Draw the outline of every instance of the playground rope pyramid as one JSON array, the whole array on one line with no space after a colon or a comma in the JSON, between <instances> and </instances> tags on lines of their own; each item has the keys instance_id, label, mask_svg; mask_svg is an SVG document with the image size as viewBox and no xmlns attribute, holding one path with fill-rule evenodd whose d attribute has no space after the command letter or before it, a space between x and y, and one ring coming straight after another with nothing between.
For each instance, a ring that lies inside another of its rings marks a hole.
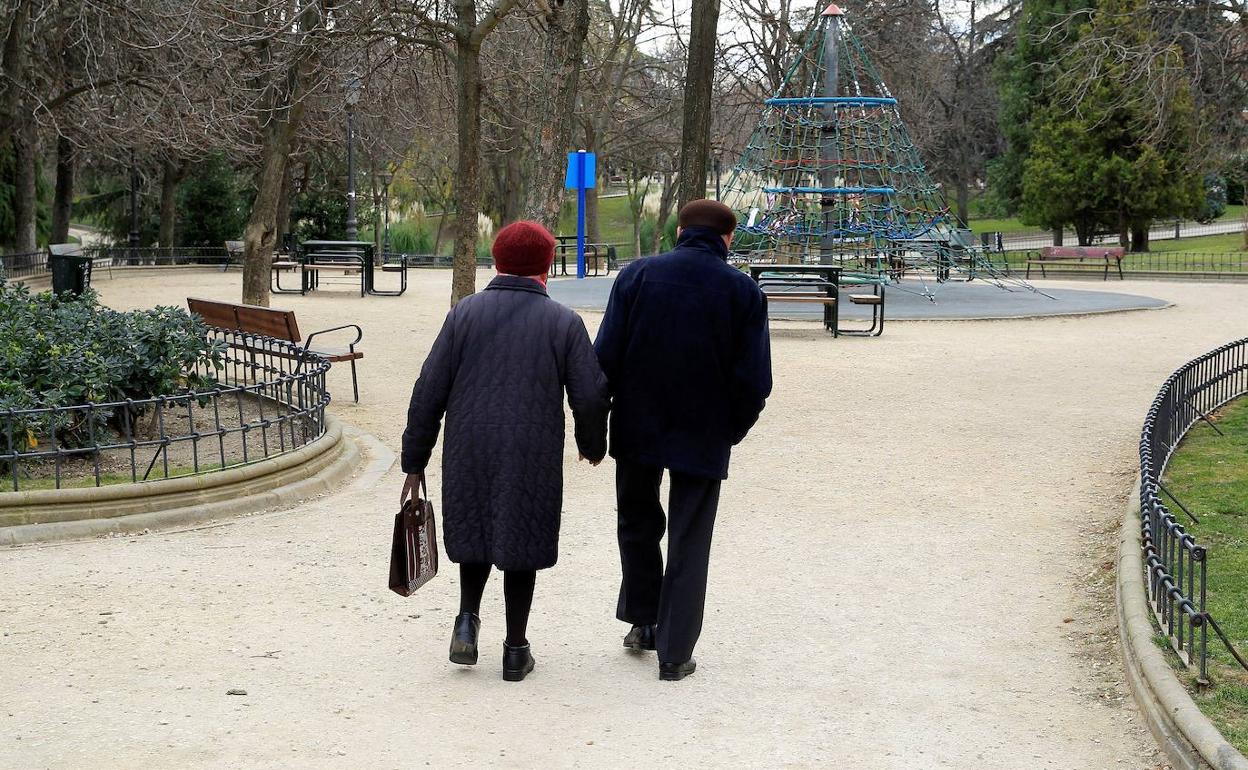
<instances>
[{"instance_id":1,"label":"playground rope pyramid","mask_svg":"<svg viewBox=\"0 0 1248 770\"><path fill-rule=\"evenodd\" d=\"M898 288L914 290L932 298L930 279L940 283L954 271L1006 287L1032 287L993 266L949 209L941 191L932 180L901 118L897 103L836 4L828 6L809 28L804 46L777 93L766 101L760 122L728 181L720 198L739 213L740 222L732 250L752 262L842 264L846 269L898 279ZM917 284L899 282L904 275L920 278Z\"/></svg>"}]
</instances>

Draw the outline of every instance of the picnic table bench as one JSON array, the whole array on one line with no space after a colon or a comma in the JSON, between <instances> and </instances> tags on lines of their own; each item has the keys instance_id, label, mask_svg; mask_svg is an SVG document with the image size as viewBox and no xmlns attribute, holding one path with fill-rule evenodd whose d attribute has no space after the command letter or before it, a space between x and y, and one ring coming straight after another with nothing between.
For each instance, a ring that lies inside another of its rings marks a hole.
<instances>
[{"instance_id":1,"label":"picnic table bench","mask_svg":"<svg viewBox=\"0 0 1248 770\"><path fill-rule=\"evenodd\" d=\"M297 344L300 350L299 361L302 366L302 352L310 352L321 356L333 363L345 361L350 362L354 401L359 402L358 381L355 361L364 356L356 347L362 339L362 328L354 323L316 331L308 335L305 341L302 337L293 311L189 297L187 302L190 312L201 317L206 324L212 327L275 338ZM312 343L316 336L351 329L356 332L354 340L343 346L335 347ZM240 341L233 345L237 348L245 348L247 343ZM288 355L292 359L298 356ZM271 354L275 351L265 351Z\"/></svg>"},{"instance_id":2,"label":"picnic table bench","mask_svg":"<svg viewBox=\"0 0 1248 770\"><path fill-rule=\"evenodd\" d=\"M1125 249L1121 247L1086 246L1049 246L1042 249L1038 255L1033 252L1028 254L1025 277L1029 278L1032 265L1039 267L1042 277L1046 277L1045 266L1066 269L1090 268L1103 271L1103 280L1107 280L1111 266L1116 267L1121 281L1124 277L1122 266L1122 261L1125 255Z\"/></svg>"},{"instance_id":3,"label":"picnic table bench","mask_svg":"<svg viewBox=\"0 0 1248 770\"><path fill-rule=\"evenodd\" d=\"M879 336L883 332L884 322L886 276L878 272L865 272L846 273L843 266L820 264L782 265L756 262L748 265L749 273L770 300L778 302L792 302L824 305L824 325L835 336ZM872 307L872 323L867 329L841 330L839 323L839 305L842 288L849 286L869 286L872 293L851 293L847 294L850 304Z\"/></svg>"}]
</instances>

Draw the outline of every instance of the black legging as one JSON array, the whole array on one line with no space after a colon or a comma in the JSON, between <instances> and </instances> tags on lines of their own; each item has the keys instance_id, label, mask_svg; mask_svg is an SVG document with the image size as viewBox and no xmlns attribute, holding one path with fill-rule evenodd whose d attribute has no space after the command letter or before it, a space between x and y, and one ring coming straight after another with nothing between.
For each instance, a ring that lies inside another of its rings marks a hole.
<instances>
[{"instance_id":1,"label":"black legging","mask_svg":"<svg viewBox=\"0 0 1248 770\"><path fill-rule=\"evenodd\" d=\"M506 605L506 644L513 646L527 645L527 626L534 591L536 572L531 570L526 571L506 570L504 574L504 593ZM482 596L492 569L492 564L460 563L461 591L460 612L470 612L479 616Z\"/></svg>"}]
</instances>

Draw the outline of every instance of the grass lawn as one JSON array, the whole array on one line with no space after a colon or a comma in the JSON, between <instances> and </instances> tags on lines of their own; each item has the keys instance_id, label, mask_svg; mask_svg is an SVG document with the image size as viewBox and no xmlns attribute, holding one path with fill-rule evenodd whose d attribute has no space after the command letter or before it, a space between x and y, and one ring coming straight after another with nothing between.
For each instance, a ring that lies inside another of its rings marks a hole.
<instances>
[{"instance_id":1,"label":"grass lawn","mask_svg":"<svg viewBox=\"0 0 1248 770\"><path fill-rule=\"evenodd\" d=\"M1228 234L1150 241L1150 249L1155 252L1230 253L1244 251L1244 237L1242 233L1230 233Z\"/></svg>"},{"instance_id":2,"label":"grass lawn","mask_svg":"<svg viewBox=\"0 0 1248 770\"><path fill-rule=\"evenodd\" d=\"M39 474L28 477L19 476L18 482L20 491L50 490L57 488L53 477ZM59 489L87 488L96 486L94 477L88 469L85 473L80 471L66 472ZM158 464L152 471L148 481L153 481L176 478L196 474L193 466L171 466L167 477L163 475L162 469ZM102 472L100 476L100 486L107 486L133 483L130 473L106 473ZM12 477L6 474L0 477L0 492L12 492ZM218 463L200 463L199 473L203 473L220 470L222 466ZM139 482L143 482L141 472Z\"/></svg>"},{"instance_id":3,"label":"grass lawn","mask_svg":"<svg viewBox=\"0 0 1248 770\"><path fill-rule=\"evenodd\" d=\"M1209 548L1207 609L1243 654L1248 651L1248 398L1240 398L1212 417L1226 435L1219 436L1203 422L1193 428L1172 458L1165 479L1166 486L1200 518L1200 525L1184 521L1198 541ZM1210 677L1215 685L1205 693L1193 693L1197 703L1236 748L1248 753L1248 673L1242 670L1210 629ZM1180 669L1180 678L1192 683L1193 675Z\"/></svg>"}]
</instances>

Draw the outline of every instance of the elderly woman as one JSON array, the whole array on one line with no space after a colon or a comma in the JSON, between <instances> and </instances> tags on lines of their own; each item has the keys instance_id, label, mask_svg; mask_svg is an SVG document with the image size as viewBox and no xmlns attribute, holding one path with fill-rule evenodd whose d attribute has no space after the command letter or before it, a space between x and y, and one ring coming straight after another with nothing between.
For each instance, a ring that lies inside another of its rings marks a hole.
<instances>
[{"instance_id":1,"label":"elderly woman","mask_svg":"<svg viewBox=\"0 0 1248 770\"><path fill-rule=\"evenodd\" d=\"M526 634L536 572L557 562L561 507L565 425L563 398L565 389L574 418L576 442L581 456L597 466L606 453L607 387L583 321L574 312L547 297L546 276L554 257L555 240L539 223L521 221L499 231L492 250L498 274L482 292L461 301L449 313L414 386L403 443L404 499L419 487L445 414L442 491L443 540L447 558L459 564L461 599L450 646L450 661L468 666L477 663L480 601L492 567L503 570L506 607L503 678L520 682L535 667Z\"/></svg>"}]
</instances>

